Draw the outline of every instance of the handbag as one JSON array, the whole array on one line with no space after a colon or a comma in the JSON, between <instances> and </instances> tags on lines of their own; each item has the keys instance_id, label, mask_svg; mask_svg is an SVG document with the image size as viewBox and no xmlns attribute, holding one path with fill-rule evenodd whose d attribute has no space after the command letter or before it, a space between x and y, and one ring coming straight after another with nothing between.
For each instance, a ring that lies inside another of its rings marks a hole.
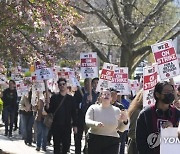
<instances>
[{"instance_id":1,"label":"handbag","mask_svg":"<svg viewBox=\"0 0 180 154\"><path fill-rule=\"evenodd\" d=\"M56 113L62 105L65 99L66 95L65 95L63 99L61 101L59 105L55 111L53 115L53 113L49 113L44 117L44 121L43 122L46 127L51 128L53 121L54 117Z\"/></svg>"}]
</instances>

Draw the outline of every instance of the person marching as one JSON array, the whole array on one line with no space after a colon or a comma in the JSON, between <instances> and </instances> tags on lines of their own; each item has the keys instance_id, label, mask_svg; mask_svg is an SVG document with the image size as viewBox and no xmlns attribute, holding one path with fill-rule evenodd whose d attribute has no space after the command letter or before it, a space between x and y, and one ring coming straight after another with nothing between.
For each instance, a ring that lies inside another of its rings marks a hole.
<instances>
[{"instance_id":1,"label":"person marching","mask_svg":"<svg viewBox=\"0 0 180 154\"><path fill-rule=\"evenodd\" d=\"M141 111L137 120L136 135L136 139L137 147L139 154L160 154L160 145L159 147L160 140L159 142L158 138L156 143L152 144L154 139L153 137L154 135L152 134L156 134L159 135L161 128L176 127L178 126L179 122L180 115L180 111L173 106L172 104L175 98L174 93L174 86L169 83L170 82L164 81L156 84L154 91L154 97L156 101L155 105L149 106L144 109Z\"/></svg>"},{"instance_id":2,"label":"person marching","mask_svg":"<svg viewBox=\"0 0 180 154\"><path fill-rule=\"evenodd\" d=\"M5 89L3 92L2 100L3 102L3 120L5 124L5 136L13 137L12 136L12 132L14 120L16 110L17 102L17 97L16 84L14 80L10 80L9 83L9 88ZM9 119L10 117L10 121L9 123Z\"/></svg>"},{"instance_id":3,"label":"person marching","mask_svg":"<svg viewBox=\"0 0 180 154\"><path fill-rule=\"evenodd\" d=\"M120 109L112 105L111 104L112 99L110 90L106 89L108 90L101 91L103 92L100 95L100 103L95 104L90 106L87 111L85 119L86 125L90 128L88 132L89 132L88 145L88 154L110 154L110 153L114 154L118 154L119 150L119 144L120 140L119 135L116 130L120 130L122 132L127 129L129 121L126 112L120 111Z\"/></svg>"},{"instance_id":4,"label":"person marching","mask_svg":"<svg viewBox=\"0 0 180 154\"><path fill-rule=\"evenodd\" d=\"M67 82L65 78L59 78L58 82L58 87L60 91L58 94L53 94L51 98L50 99L50 103L47 103L45 109L47 113L52 113L56 112L56 114L55 114L53 119L52 128L51 126L53 136L54 148L54 154L67 154L67 153L69 150L70 146L71 130L71 129L73 125L73 130L76 135L77 131L77 124L76 113L76 109L73 97L67 94ZM58 109L57 111L56 111L57 107ZM61 103L61 106L58 106L60 105ZM72 120L72 125L71 123Z\"/></svg>"}]
</instances>

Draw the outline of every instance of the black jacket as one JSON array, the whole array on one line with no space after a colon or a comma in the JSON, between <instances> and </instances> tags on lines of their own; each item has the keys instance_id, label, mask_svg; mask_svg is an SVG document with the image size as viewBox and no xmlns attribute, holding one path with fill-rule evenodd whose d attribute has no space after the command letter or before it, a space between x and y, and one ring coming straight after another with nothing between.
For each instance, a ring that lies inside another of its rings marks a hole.
<instances>
[{"instance_id":1,"label":"black jacket","mask_svg":"<svg viewBox=\"0 0 180 154\"><path fill-rule=\"evenodd\" d=\"M141 111L137 120L136 133L136 138L137 148L139 152L139 154L157 154L157 150L158 151L160 146L158 146L155 148L150 148L150 144L148 144L148 142L152 144L152 142L149 142L148 137L148 136L153 133L157 133L159 132L154 132L154 130L153 126L157 125L158 122L157 121L153 122L153 120L156 115L159 120L160 119L162 118L157 116L159 115L155 114L155 115L151 113L156 113L156 111L154 112L151 107L147 107ZM173 118L176 124L174 125L173 123L173 127L177 127L177 125L179 121L180 115L180 111L176 109L175 108L170 106L170 108L173 108L173 112L175 112L171 115L173 116L171 119ZM167 118L165 117L165 119L169 119ZM154 115L154 117L152 116ZM159 135L158 133L157 135Z\"/></svg>"},{"instance_id":2,"label":"black jacket","mask_svg":"<svg viewBox=\"0 0 180 154\"><path fill-rule=\"evenodd\" d=\"M9 107L13 109L16 109L17 107L17 93L16 89L12 90L11 90L8 88L4 90L3 93L3 98L2 96L3 104L3 108Z\"/></svg>"},{"instance_id":3,"label":"black jacket","mask_svg":"<svg viewBox=\"0 0 180 154\"><path fill-rule=\"evenodd\" d=\"M54 116L54 118L52 126L57 128L58 127L62 126L66 127L70 129L72 124L73 127L77 126L77 118L75 104L73 97L67 94L65 99L64 100L64 101L60 108L59 108ZM65 96L63 96L59 93L52 95L52 96L50 100L49 109L47 109L45 110L49 113L54 113L56 110L59 104L63 98Z\"/></svg>"}]
</instances>

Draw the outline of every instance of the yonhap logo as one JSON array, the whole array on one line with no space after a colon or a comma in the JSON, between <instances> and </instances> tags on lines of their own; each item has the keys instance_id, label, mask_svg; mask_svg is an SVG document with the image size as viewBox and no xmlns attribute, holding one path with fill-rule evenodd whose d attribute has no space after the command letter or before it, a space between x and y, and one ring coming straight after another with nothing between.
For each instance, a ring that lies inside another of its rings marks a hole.
<instances>
[{"instance_id":1,"label":"yonhap logo","mask_svg":"<svg viewBox=\"0 0 180 154\"><path fill-rule=\"evenodd\" d=\"M149 148L153 149L154 148L158 147L160 144L160 136L158 132L157 133L153 133L148 136L147 141L147 142L149 146Z\"/></svg>"}]
</instances>

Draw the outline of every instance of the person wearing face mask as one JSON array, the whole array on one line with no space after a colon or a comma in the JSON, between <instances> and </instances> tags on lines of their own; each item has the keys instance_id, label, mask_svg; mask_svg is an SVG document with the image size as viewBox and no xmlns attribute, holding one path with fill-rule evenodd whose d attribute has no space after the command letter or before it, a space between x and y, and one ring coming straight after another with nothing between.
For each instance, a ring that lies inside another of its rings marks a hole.
<instances>
[{"instance_id":1,"label":"person wearing face mask","mask_svg":"<svg viewBox=\"0 0 180 154\"><path fill-rule=\"evenodd\" d=\"M100 103L94 104L89 107L86 113L85 120L86 124L90 129L88 130L89 134L88 141L88 154L118 154L119 150L119 144L120 140L119 135L116 130L118 130L122 132L127 129L129 121L128 118L127 112L123 111L122 111L117 107L113 106L111 103L112 99L110 90L106 89L108 90L103 90L101 94L100 95L100 100L99 98Z\"/></svg>"},{"instance_id":2,"label":"person wearing face mask","mask_svg":"<svg viewBox=\"0 0 180 154\"><path fill-rule=\"evenodd\" d=\"M177 127L179 123L180 113L180 112L177 108L172 105L175 98L174 95L174 88L169 82L165 81L156 84L154 91L154 97L156 101L155 105L149 106L143 109L139 115L138 120L137 118L136 135L136 139L137 147L139 154L160 154L160 139L158 138L160 134L160 130L164 128L173 127Z\"/></svg>"}]
</instances>

